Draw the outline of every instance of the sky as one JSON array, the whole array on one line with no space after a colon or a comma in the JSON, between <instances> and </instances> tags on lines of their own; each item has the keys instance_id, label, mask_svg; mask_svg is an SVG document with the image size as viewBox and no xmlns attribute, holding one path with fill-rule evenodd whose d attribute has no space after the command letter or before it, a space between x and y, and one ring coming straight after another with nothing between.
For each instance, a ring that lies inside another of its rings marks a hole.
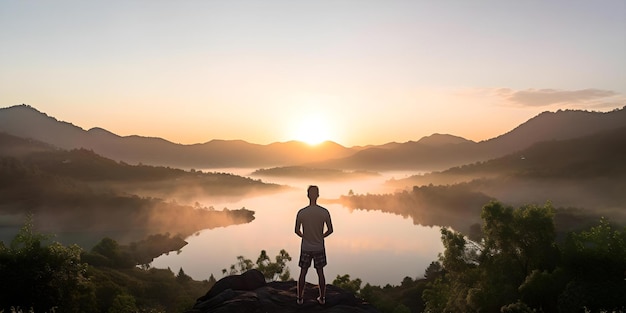
<instances>
[{"instance_id":1,"label":"sky","mask_svg":"<svg viewBox=\"0 0 626 313\"><path fill-rule=\"evenodd\" d=\"M25 103L59 120L84 128L101 127L122 136L137 135L162 138L181 144L203 143L215 139L239 139L258 144L296 140L312 141L329 140L348 146L414 141L434 133L450 134L477 141L489 139L511 130L541 112L574 109L606 112L626 106L626 0L590 1L375 1L369 0L339 1L162 1L158 0L134 1L46 1L0 0L0 108Z\"/></svg>"}]
</instances>

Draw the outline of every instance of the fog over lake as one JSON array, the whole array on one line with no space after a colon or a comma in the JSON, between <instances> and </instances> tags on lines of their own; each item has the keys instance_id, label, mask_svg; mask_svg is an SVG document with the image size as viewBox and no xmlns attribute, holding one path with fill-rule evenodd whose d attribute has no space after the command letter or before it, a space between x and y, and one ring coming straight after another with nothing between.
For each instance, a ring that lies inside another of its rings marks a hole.
<instances>
[{"instance_id":1,"label":"fog over lake","mask_svg":"<svg viewBox=\"0 0 626 313\"><path fill-rule=\"evenodd\" d=\"M327 282L331 283L337 275L349 274L352 279L357 278L374 285L399 285L405 276L422 277L426 268L443 250L439 229L414 224L411 218L377 211L352 210L328 201L347 194L350 190L358 194L393 192L382 188L384 181L391 178L403 178L414 173L390 172L374 178L355 181L314 181L264 177L263 181L294 186L293 190L277 194L248 198L235 202L216 202L210 199L199 201L201 205L212 206L219 211L223 208L238 209L243 207L255 211L255 220L250 223L202 231L186 239L189 244L182 249L180 255L174 252L155 259L151 266L159 268L170 268L176 273L181 266L187 274L198 280L208 279L212 273L216 279L223 277L222 270L235 263L237 256L243 256L255 262L262 249L273 259L284 248L293 258L288 264L292 277L297 277L299 270L297 264L301 239L294 234L295 218L298 210L309 204L305 192L308 185L313 184L320 186L320 198L318 203L328 209L333 221L334 233L326 239L328 265L325 269ZM221 171L247 176L254 170L247 169L226 169ZM306 280L316 284L317 276L311 271Z\"/></svg>"}]
</instances>

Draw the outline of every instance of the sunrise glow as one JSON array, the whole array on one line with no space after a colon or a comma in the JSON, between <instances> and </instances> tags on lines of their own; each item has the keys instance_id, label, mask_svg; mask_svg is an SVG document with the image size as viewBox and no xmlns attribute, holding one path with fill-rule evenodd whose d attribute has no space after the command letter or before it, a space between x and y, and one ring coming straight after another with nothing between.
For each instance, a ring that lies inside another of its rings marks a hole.
<instances>
[{"instance_id":1,"label":"sunrise glow","mask_svg":"<svg viewBox=\"0 0 626 313\"><path fill-rule=\"evenodd\" d=\"M26 103L51 116L87 130L96 126L121 136L135 135L162 138L180 144L200 144L214 139L239 140L260 144L294 140L315 144L329 140L345 146L362 146L419 140L434 133L447 133L476 141L487 140L507 132L541 112L572 109L608 111L625 106L626 47L623 40L626 23L624 2L513 2L491 1L482 2L414 1L364 2L351 0L339 3L312 1L283 2L270 0L264 1L81 2L73 3L5 1L0 4L0 29L11 30L0 33L4 48L0 57L0 108Z\"/></svg>"},{"instance_id":2,"label":"sunrise glow","mask_svg":"<svg viewBox=\"0 0 626 313\"><path fill-rule=\"evenodd\" d=\"M304 142L310 145L316 145L328 140L332 140L332 129L327 120L322 117L318 115L309 115L311 116L306 116L299 120L298 124L294 125L293 139Z\"/></svg>"}]
</instances>

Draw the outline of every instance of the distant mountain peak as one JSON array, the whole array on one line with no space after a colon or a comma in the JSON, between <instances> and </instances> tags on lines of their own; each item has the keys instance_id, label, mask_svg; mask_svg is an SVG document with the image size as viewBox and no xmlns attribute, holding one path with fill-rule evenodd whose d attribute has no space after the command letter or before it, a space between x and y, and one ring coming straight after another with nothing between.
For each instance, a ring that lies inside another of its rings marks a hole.
<instances>
[{"instance_id":1,"label":"distant mountain peak","mask_svg":"<svg viewBox=\"0 0 626 313\"><path fill-rule=\"evenodd\" d=\"M626 106L622 109L617 109L607 112L580 110L559 110L555 112L547 111L542 112L516 127L510 131L494 138L484 141L489 142L505 141L523 147L528 146L534 142L541 141L557 140L568 139L588 135L597 132L621 126L626 120Z\"/></svg>"},{"instance_id":2,"label":"distant mountain peak","mask_svg":"<svg viewBox=\"0 0 626 313\"><path fill-rule=\"evenodd\" d=\"M18 104L20 105L15 105L4 108L1 109L27 109L39 112L41 113L41 112L37 110L37 109L30 105L26 104Z\"/></svg>"},{"instance_id":3,"label":"distant mountain peak","mask_svg":"<svg viewBox=\"0 0 626 313\"><path fill-rule=\"evenodd\" d=\"M26 104L18 104L20 105L15 105L3 108L0 108L0 111L14 112L25 113L36 113L39 115L46 116L44 117L49 117L48 115L38 110L34 107L30 105Z\"/></svg>"},{"instance_id":4,"label":"distant mountain peak","mask_svg":"<svg viewBox=\"0 0 626 313\"><path fill-rule=\"evenodd\" d=\"M92 134L103 135L119 137L119 136L105 129L98 127L94 127L90 129L87 132Z\"/></svg>"},{"instance_id":5,"label":"distant mountain peak","mask_svg":"<svg viewBox=\"0 0 626 313\"><path fill-rule=\"evenodd\" d=\"M421 138L418 143L427 145L436 146L452 144L458 144L463 143L474 142L458 136L446 134L433 133L435 134Z\"/></svg>"}]
</instances>

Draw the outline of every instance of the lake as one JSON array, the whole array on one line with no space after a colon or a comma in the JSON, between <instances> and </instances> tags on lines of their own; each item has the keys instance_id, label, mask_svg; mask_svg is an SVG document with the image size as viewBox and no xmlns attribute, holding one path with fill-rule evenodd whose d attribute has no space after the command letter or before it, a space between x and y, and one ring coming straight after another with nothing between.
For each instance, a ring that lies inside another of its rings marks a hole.
<instances>
[{"instance_id":1,"label":"lake","mask_svg":"<svg viewBox=\"0 0 626 313\"><path fill-rule=\"evenodd\" d=\"M294 190L276 194L248 198L233 202L213 202L210 198L199 201L203 206L212 206L218 210L223 208L238 209L243 207L255 211L255 220L247 224L202 231L186 239L189 244L182 249L180 254L172 253L156 258L151 266L158 268L169 268L176 273L182 267L186 273L197 280L208 279L212 273L217 280L223 277L222 270L235 263L237 256L243 256L255 262L262 249L273 259L284 248L293 258L288 264L292 277L297 278L299 271L297 264L299 254L300 238L294 233L295 219L298 210L307 205L306 189L311 183L320 187L320 198L318 203L329 210L334 225L334 233L326 239L328 264L325 270L327 283L331 283L339 275L349 274L352 279L358 278L373 285L399 285L404 277L422 277L426 268L443 250L439 228L414 225L412 219L393 214L376 211L351 210L340 205L326 202L352 191L356 194L394 192L383 188L383 182L393 177L399 179L416 173L390 172L375 178L341 182L264 178L263 181L293 186ZM247 176L254 170L240 169L224 169L218 171ZM309 271L307 281L317 284L317 277L314 271Z\"/></svg>"}]
</instances>

